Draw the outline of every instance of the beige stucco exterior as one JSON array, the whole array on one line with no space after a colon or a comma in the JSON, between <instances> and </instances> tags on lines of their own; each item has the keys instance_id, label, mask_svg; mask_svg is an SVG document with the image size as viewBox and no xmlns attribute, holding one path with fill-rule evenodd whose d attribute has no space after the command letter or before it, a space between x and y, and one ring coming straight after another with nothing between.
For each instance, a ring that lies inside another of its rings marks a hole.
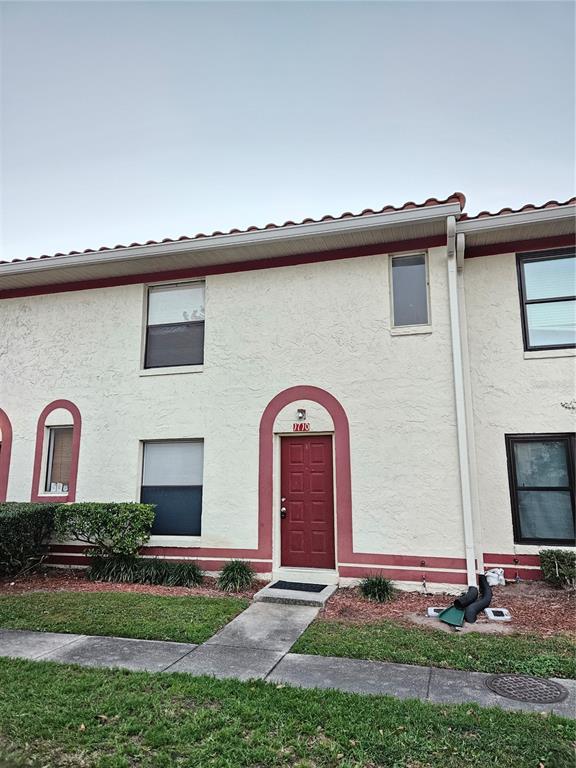
<instances>
[{"instance_id":1,"label":"beige stucco exterior","mask_svg":"<svg viewBox=\"0 0 576 768\"><path fill-rule=\"evenodd\" d=\"M515 253L466 259L464 278L466 300L474 433L480 514L480 523L483 551L489 553L509 552L530 554L538 552L539 546L514 544L504 434L553 433L573 432L576 425L576 413L560 405L573 400L576 394L576 350L553 350L542 352L524 352Z\"/></svg>"},{"instance_id":2,"label":"beige stucco exterior","mask_svg":"<svg viewBox=\"0 0 576 768\"><path fill-rule=\"evenodd\" d=\"M353 552L397 556L394 574L408 585L419 584L421 571L431 586L455 588L441 574L467 571L462 564L465 552L445 246L427 250L430 300L430 327L391 329L390 268L387 254L207 276L204 366L160 371L142 370L147 285L138 284L62 292L0 300L0 406L11 419L14 436L7 499L30 500L38 416L48 403L62 398L74 402L83 417L76 500L138 500L140 491L143 440L202 438L204 442L202 534L198 537L156 537L151 544L168 547L203 548L255 549L258 543L259 423L271 398L289 387L307 385L322 388L338 400L346 413L350 428ZM469 380L469 431L475 542L479 568L483 553L533 553L539 548L514 545L504 434L574 431L574 414L559 404L574 397L575 366L573 352L524 353L514 253L466 259L464 269L466 376ZM289 433L299 407L305 408L312 432L332 434L335 423L325 407L304 399L283 408L274 421L274 435ZM274 510L279 507L279 437L274 438ZM274 518L272 570L278 571L279 530ZM70 423L70 416L60 411L51 412L49 425ZM446 558L444 565L429 567L426 558ZM364 573L379 566L368 559L361 565Z\"/></svg>"}]
</instances>

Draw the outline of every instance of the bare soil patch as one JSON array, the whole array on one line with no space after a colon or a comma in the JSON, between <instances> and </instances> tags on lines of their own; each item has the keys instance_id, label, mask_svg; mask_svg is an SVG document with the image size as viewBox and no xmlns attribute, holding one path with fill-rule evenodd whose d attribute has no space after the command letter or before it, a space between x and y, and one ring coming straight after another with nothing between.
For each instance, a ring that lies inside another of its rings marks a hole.
<instances>
[{"instance_id":1,"label":"bare soil patch","mask_svg":"<svg viewBox=\"0 0 576 768\"><path fill-rule=\"evenodd\" d=\"M502 629L489 631L518 632L547 636L565 633L576 636L576 593L555 589L541 582L521 582L493 588L494 596L491 607L507 608L512 613L512 621L504 623L490 622L481 613L475 625L468 625L471 630L486 631L488 627L502 627ZM377 603L365 599L357 588L345 588L337 591L328 601L319 618L324 621L334 621L355 624L374 623L383 620L392 620L410 627L415 623L437 629L440 623L433 619L422 621L428 607L446 607L452 604L455 596L444 594L425 595L417 592L398 592L395 599L388 603Z\"/></svg>"}]
</instances>

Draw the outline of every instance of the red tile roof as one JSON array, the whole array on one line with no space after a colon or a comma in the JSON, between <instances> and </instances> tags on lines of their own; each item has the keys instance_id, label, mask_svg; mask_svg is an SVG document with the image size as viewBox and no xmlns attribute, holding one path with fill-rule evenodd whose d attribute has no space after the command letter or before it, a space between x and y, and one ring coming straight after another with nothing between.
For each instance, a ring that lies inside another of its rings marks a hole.
<instances>
[{"instance_id":1,"label":"red tile roof","mask_svg":"<svg viewBox=\"0 0 576 768\"><path fill-rule=\"evenodd\" d=\"M15 259L11 261L0 261L0 265L19 262L30 261L99 252L162 244L197 240L210 237L249 233L301 225L354 218L391 212L395 212L451 203L459 203L462 211L465 205L466 199L464 193L456 192L442 200L432 197L419 204L409 201L399 206L387 205L380 209L376 210L368 208L358 213L345 212L338 216L326 215L318 219L306 218L298 222L290 220L280 224L270 223L262 227L251 226L243 230L235 228L225 232L215 231L210 234L200 233L190 236L181 236L177 238L165 238L161 240L149 240L143 243L133 242L127 245L119 244L112 247L106 245L96 249L89 248L82 251L59 252L51 255L45 254L39 257L28 257L24 259ZM536 211L576 204L576 196L562 202L551 200L540 205L528 204L516 209L508 208L503 208L496 212L483 211L473 216L463 213L459 220L466 221L528 211Z\"/></svg>"},{"instance_id":2,"label":"red tile roof","mask_svg":"<svg viewBox=\"0 0 576 768\"><path fill-rule=\"evenodd\" d=\"M516 209L508 208L510 207L503 208L496 212L482 211L472 216L465 213L460 217L460 221L477 219L491 217L495 217L501 215L525 212L526 211L536 211L551 208L562 207L568 205L572 205L576 204L576 197L572 197L566 201L561 202L554 200L548 201L540 205L528 204Z\"/></svg>"},{"instance_id":3,"label":"red tile roof","mask_svg":"<svg viewBox=\"0 0 576 768\"><path fill-rule=\"evenodd\" d=\"M289 220L281 224L270 223L262 227L251 226L243 230L235 228L225 232L217 231L207 234L201 233L191 236L181 236L175 239L165 238L160 241L150 240L143 243L133 242L128 245L119 244L112 247L105 246L95 249L86 249L82 251L71 251L67 253L56 253L52 255L43 255L39 257L28 257L24 259L15 259L11 261L0 261L0 264L4 264L27 261L34 261L38 259L44 259L122 249L127 248L195 240L217 236L239 234L276 229L293 226L298 226L306 224L340 220L384 213L401 211L451 203L459 203L462 210L466 200L464 193L456 192L445 199L429 198L422 203L418 204L411 201L407 202L400 206L387 205L378 210L366 209L356 214L347 211L338 216L326 215L319 219L306 218L299 222Z\"/></svg>"}]
</instances>

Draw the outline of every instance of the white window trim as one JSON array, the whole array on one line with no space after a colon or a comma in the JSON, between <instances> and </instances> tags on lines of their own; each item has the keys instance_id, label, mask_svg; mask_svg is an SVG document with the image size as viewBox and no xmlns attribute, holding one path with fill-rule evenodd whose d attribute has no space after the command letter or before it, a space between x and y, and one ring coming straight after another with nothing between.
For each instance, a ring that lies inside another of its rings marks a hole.
<instances>
[{"instance_id":1,"label":"white window trim","mask_svg":"<svg viewBox=\"0 0 576 768\"><path fill-rule=\"evenodd\" d=\"M143 377L150 376L157 376L179 374L201 373L204 369L204 365L191 365L189 366L183 366L165 367L144 369L140 369L139 376Z\"/></svg>"},{"instance_id":2,"label":"white window trim","mask_svg":"<svg viewBox=\"0 0 576 768\"><path fill-rule=\"evenodd\" d=\"M388 254L388 272L389 288L390 310L390 331L391 335L403 335L426 334L432 333L433 328L432 323L430 292L430 282L429 255L428 251L416 251L412 252L406 252L392 253ZM396 258L408 257L411 256L424 256L425 263L427 310L428 322L423 324L394 326L394 296L392 266L393 259Z\"/></svg>"},{"instance_id":3,"label":"white window trim","mask_svg":"<svg viewBox=\"0 0 576 768\"><path fill-rule=\"evenodd\" d=\"M197 283L203 284L204 288L205 317L204 322L206 329L207 287L207 282L205 278L195 278L186 280L151 282L143 285L142 298L142 322L140 363L139 376L145 376L164 375L188 373L202 373L205 365L174 366L151 368L145 368L146 345L148 322L149 294L149 289L156 287L167 287L185 285Z\"/></svg>"},{"instance_id":4,"label":"white window trim","mask_svg":"<svg viewBox=\"0 0 576 768\"><path fill-rule=\"evenodd\" d=\"M565 357L576 357L576 348L566 348L567 349L532 350L528 351L524 351L524 360L534 359L556 358Z\"/></svg>"}]
</instances>

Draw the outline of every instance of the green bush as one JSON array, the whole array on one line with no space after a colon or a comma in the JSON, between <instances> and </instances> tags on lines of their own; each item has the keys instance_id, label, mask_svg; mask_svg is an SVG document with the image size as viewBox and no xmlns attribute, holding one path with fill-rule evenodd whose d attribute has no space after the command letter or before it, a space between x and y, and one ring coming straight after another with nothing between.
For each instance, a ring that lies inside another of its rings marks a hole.
<instances>
[{"instance_id":1,"label":"green bush","mask_svg":"<svg viewBox=\"0 0 576 768\"><path fill-rule=\"evenodd\" d=\"M225 564L218 578L218 587L222 590L228 592L238 592L247 590L251 587L255 577L255 573L250 564L245 561L239 560L232 560Z\"/></svg>"},{"instance_id":2,"label":"green bush","mask_svg":"<svg viewBox=\"0 0 576 768\"><path fill-rule=\"evenodd\" d=\"M6 502L0 504L0 575L14 575L35 565L42 559L44 546L47 542L53 529L54 512L57 505L50 504Z\"/></svg>"},{"instance_id":3,"label":"green bush","mask_svg":"<svg viewBox=\"0 0 576 768\"><path fill-rule=\"evenodd\" d=\"M379 575L371 575L364 578L360 584L360 590L363 596L370 600L381 602L391 601L394 597L396 592L391 580Z\"/></svg>"},{"instance_id":4,"label":"green bush","mask_svg":"<svg viewBox=\"0 0 576 768\"><path fill-rule=\"evenodd\" d=\"M556 549L546 549L539 552L542 570L545 581L553 586L568 589L576 589L576 552L570 550Z\"/></svg>"},{"instance_id":5,"label":"green bush","mask_svg":"<svg viewBox=\"0 0 576 768\"><path fill-rule=\"evenodd\" d=\"M154 505L134 503L78 503L59 505L55 513L55 535L62 540L76 539L93 547L93 553L97 556L114 555L135 556L142 545L149 539L154 517Z\"/></svg>"},{"instance_id":6,"label":"green bush","mask_svg":"<svg viewBox=\"0 0 576 768\"><path fill-rule=\"evenodd\" d=\"M193 587L201 584L204 578L204 573L196 561L176 561L157 558L145 558L122 555L98 556L94 557L88 570L88 578L94 581L102 581L122 583L134 583L173 586Z\"/></svg>"}]
</instances>

